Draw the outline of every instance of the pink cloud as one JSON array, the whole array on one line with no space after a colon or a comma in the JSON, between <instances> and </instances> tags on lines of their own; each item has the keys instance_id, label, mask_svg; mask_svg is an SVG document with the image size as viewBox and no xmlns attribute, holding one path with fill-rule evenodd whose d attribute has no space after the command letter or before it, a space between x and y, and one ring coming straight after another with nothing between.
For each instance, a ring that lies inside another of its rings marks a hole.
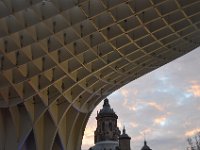
<instances>
[{"instance_id":1,"label":"pink cloud","mask_svg":"<svg viewBox=\"0 0 200 150\"><path fill-rule=\"evenodd\" d=\"M161 125L161 126L165 125L166 121L167 118L165 116L161 116L159 117L154 119L154 123L157 124Z\"/></svg>"},{"instance_id":2,"label":"pink cloud","mask_svg":"<svg viewBox=\"0 0 200 150\"><path fill-rule=\"evenodd\" d=\"M155 108L156 109L160 111L163 111L164 110L163 106L160 105L154 102L146 102L147 104L148 105Z\"/></svg>"},{"instance_id":3,"label":"pink cloud","mask_svg":"<svg viewBox=\"0 0 200 150\"><path fill-rule=\"evenodd\" d=\"M121 93L123 97L128 97L129 91L128 90L123 88L123 89L120 90L120 94Z\"/></svg>"},{"instance_id":4,"label":"pink cloud","mask_svg":"<svg viewBox=\"0 0 200 150\"><path fill-rule=\"evenodd\" d=\"M134 128L138 127L138 124L134 122L131 122L130 124L132 128Z\"/></svg>"},{"instance_id":5,"label":"pink cloud","mask_svg":"<svg viewBox=\"0 0 200 150\"><path fill-rule=\"evenodd\" d=\"M87 125L87 128L85 128L84 135L82 142L82 148L84 149L89 147L93 145L94 143L94 132L96 128L96 124L95 120L92 120L90 119Z\"/></svg>"},{"instance_id":6,"label":"pink cloud","mask_svg":"<svg viewBox=\"0 0 200 150\"><path fill-rule=\"evenodd\" d=\"M134 88L123 88L119 90L119 92L123 97L127 98L129 96L136 96L138 94L138 90Z\"/></svg>"},{"instance_id":7,"label":"pink cloud","mask_svg":"<svg viewBox=\"0 0 200 150\"><path fill-rule=\"evenodd\" d=\"M200 128L196 128L185 132L185 136L190 137L194 136L196 133L200 132Z\"/></svg>"},{"instance_id":8,"label":"pink cloud","mask_svg":"<svg viewBox=\"0 0 200 150\"><path fill-rule=\"evenodd\" d=\"M200 85L198 84L196 83L198 82L193 81L191 86L190 89L189 87L187 91L191 93L196 97L200 97Z\"/></svg>"}]
</instances>

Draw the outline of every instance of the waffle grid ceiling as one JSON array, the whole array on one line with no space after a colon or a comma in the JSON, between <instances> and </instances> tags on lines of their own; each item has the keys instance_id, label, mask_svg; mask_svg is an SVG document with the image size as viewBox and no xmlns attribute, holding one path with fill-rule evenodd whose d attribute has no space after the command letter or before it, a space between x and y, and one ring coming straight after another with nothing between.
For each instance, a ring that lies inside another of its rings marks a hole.
<instances>
[{"instance_id":1,"label":"waffle grid ceiling","mask_svg":"<svg viewBox=\"0 0 200 150\"><path fill-rule=\"evenodd\" d=\"M62 148L71 150L80 148L82 135L90 113L101 100L117 89L130 82L189 52L200 45L200 0L83 0L2 0L0 3L0 96L1 120L12 127L15 132L14 139L19 139L13 146L22 148L29 139L35 138L37 149L56 149L56 145L62 145ZM24 123L28 125L22 129ZM4 142L4 146L10 147ZM42 137L40 133L42 130Z\"/></svg>"}]
</instances>

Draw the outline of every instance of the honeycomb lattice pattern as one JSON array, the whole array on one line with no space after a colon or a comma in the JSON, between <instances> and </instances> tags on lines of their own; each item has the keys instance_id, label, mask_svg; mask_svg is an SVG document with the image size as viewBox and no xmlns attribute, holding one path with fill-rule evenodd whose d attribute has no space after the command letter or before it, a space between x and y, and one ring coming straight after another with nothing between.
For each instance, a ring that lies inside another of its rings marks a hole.
<instances>
[{"instance_id":1,"label":"honeycomb lattice pattern","mask_svg":"<svg viewBox=\"0 0 200 150\"><path fill-rule=\"evenodd\" d=\"M0 3L0 149L10 150L21 149L29 149L47 150L52 149L79 150L84 130L88 119L91 112L100 101L112 92L133 80L179 57L189 52L200 45L200 0L42 0L1 0Z\"/></svg>"}]
</instances>

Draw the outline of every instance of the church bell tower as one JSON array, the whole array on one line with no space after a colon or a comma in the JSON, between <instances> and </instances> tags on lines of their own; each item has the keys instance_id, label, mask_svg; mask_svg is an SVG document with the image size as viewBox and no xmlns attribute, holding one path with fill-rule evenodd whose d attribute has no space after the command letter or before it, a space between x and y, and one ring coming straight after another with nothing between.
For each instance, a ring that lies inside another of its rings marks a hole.
<instances>
[{"instance_id":1,"label":"church bell tower","mask_svg":"<svg viewBox=\"0 0 200 150\"><path fill-rule=\"evenodd\" d=\"M105 99L104 102L103 107L98 114L98 111L97 114L97 118L96 116L97 123L97 127L94 134L95 134L94 138L94 142L95 144L99 142L106 141L114 141L118 142L119 134L120 136L120 131L118 127L117 126L117 121L118 117L110 106L108 99Z\"/></svg>"}]
</instances>

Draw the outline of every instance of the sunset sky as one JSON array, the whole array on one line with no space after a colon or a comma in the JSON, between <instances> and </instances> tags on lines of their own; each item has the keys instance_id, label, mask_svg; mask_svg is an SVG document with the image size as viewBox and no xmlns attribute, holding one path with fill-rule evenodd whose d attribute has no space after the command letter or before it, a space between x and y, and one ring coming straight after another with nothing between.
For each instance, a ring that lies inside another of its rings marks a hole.
<instances>
[{"instance_id":1,"label":"sunset sky","mask_svg":"<svg viewBox=\"0 0 200 150\"><path fill-rule=\"evenodd\" d=\"M185 150L187 145L186 138L193 135L200 130L200 48L197 48L196 50L152 72L137 79L111 94L108 98L110 101L111 106L119 117L118 122L118 126L121 130L124 124L128 134L132 137L131 142L131 146L132 150L140 150L143 145L144 137L145 133L148 145L154 150ZM88 123L86 128L82 146L82 150L86 150L95 143L93 139L96 126L96 113L102 106L103 102L101 102L93 112Z\"/></svg>"}]
</instances>

